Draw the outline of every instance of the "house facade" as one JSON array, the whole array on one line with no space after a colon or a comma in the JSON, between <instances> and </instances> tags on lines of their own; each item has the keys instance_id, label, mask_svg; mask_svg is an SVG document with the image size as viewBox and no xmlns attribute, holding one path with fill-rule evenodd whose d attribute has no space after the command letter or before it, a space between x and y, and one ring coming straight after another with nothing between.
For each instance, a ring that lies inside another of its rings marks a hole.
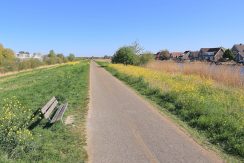
<instances>
[{"instance_id":1,"label":"house facade","mask_svg":"<svg viewBox=\"0 0 244 163\"><path fill-rule=\"evenodd\" d=\"M177 59L183 56L183 53L181 52L171 52L170 54L170 58L175 59Z\"/></svg>"},{"instance_id":2,"label":"house facade","mask_svg":"<svg viewBox=\"0 0 244 163\"><path fill-rule=\"evenodd\" d=\"M190 57L192 52L188 50L189 51L185 51L182 55L181 59L184 60L190 60Z\"/></svg>"},{"instance_id":3,"label":"house facade","mask_svg":"<svg viewBox=\"0 0 244 163\"><path fill-rule=\"evenodd\" d=\"M28 52L20 51L20 52L16 54L16 57L21 60L36 59L41 60L42 62L43 58L43 54L42 56L40 53L35 53L32 55Z\"/></svg>"},{"instance_id":4,"label":"house facade","mask_svg":"<svg viewBox=\"0 0 244 163\"><path fill-rule=\"evenodd\" d=\"M231 49L233 53L235 56L235 58L236 62L240 63L244 63L244 45L242 44L236 44L231 48L233 49Z\"/></svg>"},{"instance_id":5,"label":"house facade","mask_svg":"<svg viewBox=\"0 0 244 163\"><path fill-rule=\"evenodd\" d=\"M43 60L43 55L40 53L33 53L32 57L33 59L37 59L41 61Z\"/></svg>"},{"instance_id":6,"label":"house facade","mask_svg":"<svg viewBox=\"0 0 244 163\"><path fill-rule=\"evenodd\" d=\"M16 57L21 60L25 60L30 58L31 56L29 52L20 51L20 52L16 54Z\"/></svg>"},{"instance_id":7,"label":"house facade","mask_svg":"<svg viewBox=\"0 0 244 163\"><path fill-rule=\"evenodd\" d=\"M216 62L223 58L224 50L223 48L201 48L199 54L199 59L201 60L212 61Z\"/></svg>"}]
</instances>

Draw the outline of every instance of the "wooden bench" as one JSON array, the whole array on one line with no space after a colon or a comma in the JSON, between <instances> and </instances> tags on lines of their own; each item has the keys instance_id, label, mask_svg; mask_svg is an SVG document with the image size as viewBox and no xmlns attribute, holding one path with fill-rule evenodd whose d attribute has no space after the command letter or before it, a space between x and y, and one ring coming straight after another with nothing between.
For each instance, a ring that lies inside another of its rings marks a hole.
<instances>
[{"instance_id":1,"label":"wooden bench","mask_svg":"<svg viewBox=\"0 0 244 163\"><path fill-rule=\"evenodd\" d=\"M58 102L56 98L54 97L52 97L50 101L48 101L46 105L41 109L41 113L43 114L45 119L48 119L50 123L55 123L57 121L61 120L63 123L62 119L63 115L66 110L68 106L68 103L62 104L58 106ZM55 113L53 112L55 111ZM54 113L54 116L53 114Z\"/></svg>"}]
</instances>

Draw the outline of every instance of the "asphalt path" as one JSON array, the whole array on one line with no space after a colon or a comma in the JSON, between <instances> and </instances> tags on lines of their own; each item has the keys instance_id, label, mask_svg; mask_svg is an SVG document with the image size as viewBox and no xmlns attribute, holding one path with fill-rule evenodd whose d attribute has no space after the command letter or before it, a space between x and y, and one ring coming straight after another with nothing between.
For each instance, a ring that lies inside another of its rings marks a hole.
<instances>
[{"instance_id":1,"label":"asphalt path","mask_svg":"<svg viewBox=\"0 0 244 163\"><path fill-rule=\"evenodd\" d=\"M91 62L90 69L90 104L89 108L87 129L88 133L88 152L89 162L98 163L168 163L166 162L175 163L197 163L222 162L220 158L213 152L205 149L198 144L178 126L165 116L160 114L157 109L152 106L145 100L123 83L114 77L101 67L94 62Z\"/></svg>"}]
</instances>

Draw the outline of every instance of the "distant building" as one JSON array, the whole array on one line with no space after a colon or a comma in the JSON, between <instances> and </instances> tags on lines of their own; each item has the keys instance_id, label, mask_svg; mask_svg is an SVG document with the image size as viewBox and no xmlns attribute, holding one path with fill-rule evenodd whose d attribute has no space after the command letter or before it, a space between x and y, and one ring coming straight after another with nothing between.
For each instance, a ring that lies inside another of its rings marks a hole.
<instances>
[{"instance_id":1,"label":"distant building","mask_svg":"<svg viewBox=\"0 0 244 163\"><path fill-rule=\"evenodd\" d=\"M183 52L181 57L180 55L180 59L183 60L189 60L189 56L191 52L192 51L185 51L184 54Z\"/></svg>"},{"instance_id":2,"label":"distant building","mask_svg":"<svg viewBox=\"0 0 244 163\"><path fill-rule=\"evenodd\" d=\"M224 50L223 48L201 48L199 54L199 59L202 60L212 61L216 62L223 58Z\"/></svg>"},{"instance_id":3,"label":"distant building","mask_svg":"<svg viewBox=\"0 0 244 163\"><path fill-rule=\"evenodd\" d=\"M244 63L244 45L242 44L236 44L231 48L233 49L231 49L233 53L235 56L236 62L243 63Z\"/></svg>"},{"instance_id":4,"label":"distant building","mask_svg":"<svg viewBox=\"0 0 244 163\"><path fill-rule=\"evenodd\" d=\"M161 55L159 51L158 53L155 54L155 60L160 60L161 59Z\"/></svg>"},{"instance_id":5,"label":"distant building","mask_svg":"<svg viewBox=\"0 0 244 163\"><path fill-rule=\"evenodd\" d=\"M33 55L32 55L28 52L20 51L20 52L16 54L16 57L21 60L36 59L41 60L42 62L43 58L43 55L39 53L33 53Z\"/></svg>"},{"instance_id":6,"label":"distant building","mask_svg":"<svg viewBox=\"0 0 244 163\"><path fill-rule=\"evenodd\" d=\"M191 60L199 60L199 51L190 51L189 58Z\"/></svg>"},{"instance_id":7,"label":"distant building","mask_svg":"<svg viewBox=\"0 0 244 163\"><path fill-rule=\"evenodd\" d=\"M183 53L181 52L172 52L171 51L170 56L172 59L176 59L182 57L183 55Z\"/></svg>"},{"instance_id":8,"label":"distant building","mask_svg":"<svg viewBox=\"0 0 244 163\"><path fill-rule=\"evenodd\" d=\"M40 53L33 53L32 57L33 59L37 59L41 61L42 61L44 56Z\"/></svg>"},{"instance_id":9,"label":"distant building","mask_svg":"<svg viewBox=\"0 0 244 163\"><path fill-rule=\"evenodd\" d=\"M181 60L198 60L199 56L198 58L199 52L200 51L185 51L182 55Z\"/></svg>"},{"instance_id":10,"label":"distant building","mask_svg":"<svg viewBox=\"0 0 244 163\"><path fill-rule=\"evenodd\" d=\"M30 58L30 53L28 52L20 51L20 52L16 54L16 57L20 59L21 60L25 60Z\"/></svg>"},{"instance_id":11,"label":"distant building","mask_svg":"<svg viewBox=\"0 0 244 163\"><path fill-rule=\"evenodd\" d=\"M198 54L199 56L199 51L192 51L188 50L183 53L178 57L180 61L181 60L192 60L190 61L194 60L198 60L199 59Z\"/></svg>"}]
</instances>

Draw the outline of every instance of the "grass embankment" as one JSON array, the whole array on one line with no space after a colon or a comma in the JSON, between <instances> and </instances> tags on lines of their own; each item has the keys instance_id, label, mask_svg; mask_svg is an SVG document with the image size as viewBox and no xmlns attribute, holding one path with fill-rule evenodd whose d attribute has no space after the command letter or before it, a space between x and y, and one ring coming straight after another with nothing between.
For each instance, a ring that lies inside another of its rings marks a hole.
<instances>
[{"instance_id":1,"label":"grass embankment","mask_svg":"<svg viewBox=\"0 0 244 163\"><path fill-rule=\"evenodd\" d=\"M45 127L48 121L44 119L33 129L27 135L25 130L18 130L16 135L23 132L22 136L17 137L13 137L14 141L6 139L6 142L14 143L12 145L0 143L0 162L84 162L87 158L86 150L83 148L86 144L85 135L85 119L87 111L89 76L89 63L83 60L81 63L64 65L45 69L39 69L0 78L0 109L4 110L7 107L18 108L14 103L21 106L19 112L14 112L11 110L7 110L12 114L6 114L6 116L0 115L0 120L13 123L18 125L20 123L14 121L14 117L23 117L23 111L27 115L33 114L37 110L41 108L52 96L56 96L61 103L67 101L69 104L68 109L64 115L64 120L68 115L73 115L75 120L73 125L64 125L60 121L49 127ZM31 140L27 141L33 145L27 147L23 145L23 141L30 135ZM7 99L7 101L13 98L15 95L17 102L10 101L10 104L3 106L5 102L1 99ZM8 151L6 147L10 147L19 153ZM11 126L8 129L14 133L15 128ZM38 117L33 120L34 121L38 120ZM1 133L6 133L6 131L1 131ZM27 108L29 109L21 110L23 108ZM7 130L7 134L11 133Z\"/></svg>"},{"instance_id":2,"label":"grass embankment","mask_svg":"<svg viewBox=\"0 0 244 163\"><path fill-rule=\"evenodd\" d=\"M207 80L195 75L188 75L165 73L141 67L133 66L126 66L118 64L98 63L104 67L115 76L137 90L141 94L147 97L161 107L161 109L165 109L178 117L203 136L207 138L209 142L216 145L222 149L227 153L237 156L243 161L244 155L244 94L243 90L234 89L230 88L218 87L213 80Z\"/></svg>"}]
</instances>

